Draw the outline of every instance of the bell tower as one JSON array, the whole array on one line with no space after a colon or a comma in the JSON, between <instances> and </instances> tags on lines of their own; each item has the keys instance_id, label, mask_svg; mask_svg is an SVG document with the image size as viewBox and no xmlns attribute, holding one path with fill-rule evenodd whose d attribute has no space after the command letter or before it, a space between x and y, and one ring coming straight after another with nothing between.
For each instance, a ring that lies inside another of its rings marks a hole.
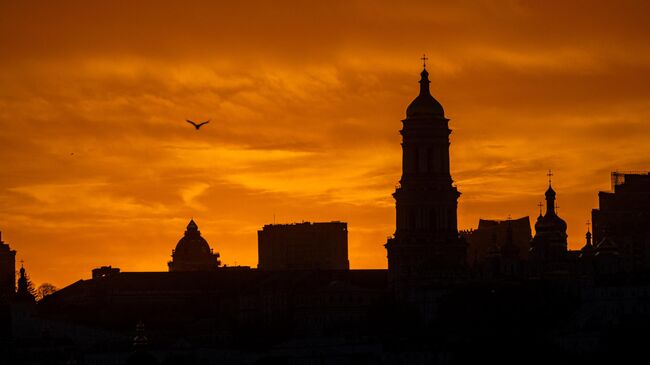
<instances>
[{"instance_id":1,"label":"bell tower","mask_svg":"<svg viewBox=\"0 0 650 365\"><path fill-rule=\"evenodd\" d=\"M450 131L442 106L430 93L428 73L425 64L421 74L419 94L407 108L402 130L402 176L393 196L396 203L396 231L386 244L388 259L389 279L397 293L420 283L447 277L450 272L457 272L464 267L466 259L466 244L458 237L457 220L457 201L460 195L451 178L449 161Z\"/></svg>"}]
</instances>

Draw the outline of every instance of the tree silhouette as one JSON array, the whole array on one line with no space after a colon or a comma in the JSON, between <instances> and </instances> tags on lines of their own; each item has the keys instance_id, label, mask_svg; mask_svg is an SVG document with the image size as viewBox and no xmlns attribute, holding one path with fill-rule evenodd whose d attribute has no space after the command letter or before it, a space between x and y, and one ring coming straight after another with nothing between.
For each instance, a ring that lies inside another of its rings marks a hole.
<instances>
[{"instance_id":1,"label":"tree silhouette","mask_svg":"<svg viewBox=\"0 0 650 365\"><path fill-rule=\"evenodd\" d=\"M36 289L36 293L35 296L37 301L39 301L45 297L52 294L58 290L54 285L46 282L47 283L43 283Z\"/></svg>"}]
</instances>

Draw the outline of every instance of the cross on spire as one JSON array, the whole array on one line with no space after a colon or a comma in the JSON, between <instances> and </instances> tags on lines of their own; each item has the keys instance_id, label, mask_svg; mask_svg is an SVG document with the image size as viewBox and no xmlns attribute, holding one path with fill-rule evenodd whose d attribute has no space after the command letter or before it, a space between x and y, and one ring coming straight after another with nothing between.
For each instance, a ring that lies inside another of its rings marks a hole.
<instances>
[{"instance_id":1,"label":"cross on spire","mask_svg":"<svg viewBox=\"0 0 650 365\"><path fill-rule=\"evenodd\" d=\"M549 169L547 174L549 182L549 187L551 184L552 177L553 175L552 170Z\"/></svg>"},{"instance_id":2,"label":"cross on spire","mask_svg":"<svg viewBox=\"0 0 650 365\"><path fill-rule=\"evenodd\" d=\"M24 261L23 259L20 260L21 265L21 269L23 267Z\"/></svg>"},{"instance_id":3,"label":"cross on spire","mask_svg":"<svg viewBox=\"0 0 650 365\"><path fill-rule=\"evenodd\" d=\"M420 58L423 62L423 68L426 68L426 62L428 59L424 53L423 56Z\"/></svg>"},{"instance_id":4,"label":"cross on spire","mask_svg":"<svg viewBox=\"0 0 650 365\"><path fill-rule=\"evenodd\" d=\"M539 207L540 215L541 216L542 214L542 210L543 204L544 203L540 202L536 205Z\"/></svg>"},{"instance_id":5,"label":"cross on spire","mask_svg":"<svg viewBox=\"0 0 650 365\"><path fill-rule=\"evenodd\" d=\"M586 223L587 227L589 233L590 231L590 229L591 223L588 219Z\"/></svg>"},{"instance_id":6,"label":"cross on spire","mask_svg":"<svg viewBox=\"0 0 650 365\"><path fill-rule=\"evenodd\" d=\"M555 209L556 213L560 211L559 210L560 206L556 203L555 205Z\"/></svg>"}]
</instances>

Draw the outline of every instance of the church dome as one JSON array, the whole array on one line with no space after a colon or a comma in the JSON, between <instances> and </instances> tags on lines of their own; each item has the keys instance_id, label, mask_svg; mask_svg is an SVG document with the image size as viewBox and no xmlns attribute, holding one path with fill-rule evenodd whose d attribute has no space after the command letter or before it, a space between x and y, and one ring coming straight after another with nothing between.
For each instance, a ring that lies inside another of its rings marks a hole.
<instances>
[{"instance_id":1,"label":"church dome","mask_svg":"<svg viewBox=\"0 0 650 365\"><path fill-rule=\"evenodd\" d=\"M188 225L184 235L178 242L174 251L177 256L194 256L212 253L211 252L208 242L202 237L195 222L191 220Z\"/></svg>"},{"instance_id":2,"label":"church dome","mask_svg":"<svg viewBox=\"0 0 650 365\"><path fill-rule=\"evenodd\" d=\"M556 193L552 188L550 184L546 192L545 193L546 198L549 199L555 199L556 195Z\"/></svg>"},{"instance_id":3,"label":"church dome","mask_svg":"<svg viewBox=\"0 0 650 365\"><path fill-rule=\"evenodd\" d=\"M541 217L541 210L535 226L536 232L566 232L567 226L566 222L561 218L557 214L555 205L556 193L551 185L551 181L549 179L549 186L545 193L547 209L545 214Z\"/></svg>"},{"instance_id":4,"label":"church dome","mask_svg":"<svg viewBox=\"0 0 650 365\"><path fill-rule=\"evenodd\" d=\"M566 232L567 226L566 222L561 218L554 212L548 213L536 222L535 227L536 231L547 231L545 232L553 231L557 231Z\"/></svg>"},{"instance_id":5,"label":"church dome","mask_svg":"<svg viewBox=\"0 0 650 365\"><path fill-rule=\"evenodd\" d=\"M430 93L429 86L430 82L428 78L428 73L426 69L421 72L420 87L420 94L411 102L407 108L406 113L407 118L424 117L444 118L444 110L442 106Z\"/></svg>"}]
</instances>

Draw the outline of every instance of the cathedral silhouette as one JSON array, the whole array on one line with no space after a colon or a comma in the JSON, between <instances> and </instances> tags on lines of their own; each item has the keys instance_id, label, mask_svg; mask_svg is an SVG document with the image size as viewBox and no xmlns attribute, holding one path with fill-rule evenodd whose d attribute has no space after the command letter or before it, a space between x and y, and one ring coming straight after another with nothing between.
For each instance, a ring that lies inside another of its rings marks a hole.
<instances>
[{"instance_id":1,"label":"cathedral silhouette","mask_svg":"<svg viewBox=\"0 0 650 365\"><path fill-rule=\"evenodd\" d=\"M458 191L451 176L449 147L451 130L442 105L432 96L426 63L420 75L418 96L408 105L402 124L402 175L394 193L397 227L386 243L388 270L349 269L346 222L307 222L284 225L268 224L258 232L259 268L220 265L220 254L214 252L193 218L173 250L168 272L124 272L109 265L93 269L91 279L80 280L36 301L23 266L16 287L15 252L0 239L0 363L19 364L462 364L477 361L542 364L551 362L612 363L644 355L642 344L650 327L650 172L613 172L611 192L599 192L599 207L592 211L593 233L587 230L584 248L568 250L566 222L558 215L550 170L545 195L546 209L537 217L533 236L529 217L496 221L481 220L475 230L458 231L457 223Z\"/></svg>"}]
</instances>

